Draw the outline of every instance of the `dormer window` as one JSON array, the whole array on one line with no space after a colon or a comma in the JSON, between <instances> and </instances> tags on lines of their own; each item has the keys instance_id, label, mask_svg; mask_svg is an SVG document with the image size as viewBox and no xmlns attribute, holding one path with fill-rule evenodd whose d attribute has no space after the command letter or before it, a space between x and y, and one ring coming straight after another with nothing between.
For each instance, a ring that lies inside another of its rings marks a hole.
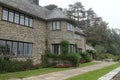
<instances>
[{"instance_id":1,"label":"dormer window","mask_svg":"<svg viewBox=\"0 0 120 80\"><path fill-rule=\"evenodd\" d=\"M68 23L67 26L67 30L70 31L74 31L74 26L72 24Z\"/></svg>"},{"instance_id":2,"label":"dormer window","mask_svg":"<svg viewBox=\"0 0 120 80\"><path fill-rule=\"evenodd\" d=\"M61 26L61 22L59 21L53 21L52 24L52 30L60 30Z\"/></svg>"}]
</instances>

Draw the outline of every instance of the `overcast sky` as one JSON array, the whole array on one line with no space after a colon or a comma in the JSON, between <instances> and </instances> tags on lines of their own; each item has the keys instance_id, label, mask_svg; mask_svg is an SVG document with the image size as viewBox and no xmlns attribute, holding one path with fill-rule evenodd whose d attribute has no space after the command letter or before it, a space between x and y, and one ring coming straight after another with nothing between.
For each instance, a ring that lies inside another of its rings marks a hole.
<instances>
[{"instance_id":1,"label":"overcast sky","mask_svg":"<svg viewBox=\"0 0 120 80\"><path fill-rule=\"evenodd\" d=\"M67 8L69 4L74 4L74 3L79 1L82 2L83 6L87 9L89 8L93 8L93 9L98 15L98 16L103 18L103 20L109 23L110 28L119 28L120 30L120 19L119 21L120 15L120 0L39 0L41 6L49 5L50 4L54 4L58 6L58 7Z\"/></svg>"}]
</instances>

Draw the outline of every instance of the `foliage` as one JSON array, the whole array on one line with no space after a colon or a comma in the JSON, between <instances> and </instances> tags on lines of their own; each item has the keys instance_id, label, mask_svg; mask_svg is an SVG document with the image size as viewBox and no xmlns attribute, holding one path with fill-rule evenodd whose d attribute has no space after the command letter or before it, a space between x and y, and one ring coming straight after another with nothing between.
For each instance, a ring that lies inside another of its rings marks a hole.
<instances>
[{"instance_id":1,"label":"foliage","mask_svg":"<svg viewBox=\"0 0 120 80\"><path fill-rule=\"evenodd\" d=\"M88 52L84 52L80 55L82 56L82 60L85 60L85 62L90 62L91 60L90 56Z\"/></svg>"},{"instance_id":2,"label":"foliage","mask_svg":"<svg viewBox=\"0 0 120 80\"><path fill-rule=\"evenodd\" d=\"M5 57L4 59L0 59L0 64L1 62L0 67L0 73L4 73L11 72L23 71L28 70L35 69L36 67L33 66L32 61L28 59L29 60L24 61L10 60L9 58ZM38 69L39 66L37 66Z\"/></svg>"},{"instance_id":3,"label":"foliage","mask_svg":"<svg viewBox=\"0 0 120 80\"><path fill-rule=\"evenodd\" d=\"M47 8L49 10L54 10L52 9L58 8L58 6L53 4L51 4L44 7Z\"/></svg>"},{"instance_id":4,"label":"foliage","mask_svg":"<svg viewBox=\"0 0 120 80\"><path fill-rule=\"evenodd\" d=\"M95 54L95 59L97 60L110 59L115 59L115 56L111 54L105 53L99 53L101 54L97 53L99 54Z\"/></svg>"},{"instance_id":5,"label":"foliage","mask_svg":"<svg viewBox=\"0 0 120 80\"><path fill-rule=\"evenodd\" d=\"M76 53L72 54L68 53L70 54L65 55L61 54L62 55L52 54L48 54L44 55L48 58L46 59L51 58L53 59L53 61L61 60L60 61L62 60L62 63L66 63L67 60L69 62L75 67L79 66L79 54ZM57 64L59 64L58 62Z\"/></svg>"},{"instance_id":6,"label":"foliage","mask_svg":"<svg viewBox=\"0 0 120 80\"><path fill-rule=\"evenodd\" d=\"M69 42L64 40L65 41L61 41L61 53L64 54L70 53L68 52L69 50Z\"/></svg>"},{"instance_id":7,"label":"foliage","mask_svg":"<svg viewBox=\"0 0 120 80\"><path fill-rule=\"evenodd\" d=\"M78 47L76 43L75 46L75 52L78 53Z\"/></svg>"},{"instance_id":8,"label":"foliage","mask_svg":"<svg viewBox=\"0 0 120 80\"><path fill-rule=\"evenodd\" d=\"M102 53L106 53L106 50L104 46L97 45L96 44L95 49L99 54Z\"/></svg>"},{"instance_id":9,"label":"foliage","mask_svg":"<svg viewBox=\"0 0 120 80\"><path fill-rule=\"evenodd\" d=\"M73 4L70 4L68 9L67 10L67 15L68 17L73 19L76 20L77 24L78 27L81 28L82 28L83 24L82 27L80 21L84 19L85 17L85 11L84 7L81 2L77 2ZM84 21L83 20L83 22L84 22Z\"/></svg>"}]
</instances>

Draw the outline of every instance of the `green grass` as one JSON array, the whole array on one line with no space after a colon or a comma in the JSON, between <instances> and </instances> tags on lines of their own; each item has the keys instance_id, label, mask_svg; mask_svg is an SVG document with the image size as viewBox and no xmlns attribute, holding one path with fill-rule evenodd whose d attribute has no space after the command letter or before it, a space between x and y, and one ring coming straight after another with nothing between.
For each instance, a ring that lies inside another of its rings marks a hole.
<instances>
[{"instance_id":1,"label":"green grass","mask_svg":"<svg viewBox=\"0 0 120 80\"><path fill-rule=\"evenodd\" d=\"M97 70L93 71L91 71L89 72L84 74L73 77L66 79L67 80L96 80L102 76L113 70L118 67L120 67L120 63L118 63L113 65Z\"/></svg>"},{"instance_id":2,"label":"green grass","mask_svg":"<svg viewBox=\"0 0 120 80\"><path fill-rule=\"evenodd\" d=\"M100 62L90 62L88 63L80 64L79 68L80 67L84 67L97 64L100 64Z\"/></svg>"},{"instance_id":3,"label":"green grass","mask_svg":"<svg viewBox=\"0 0 120 80\"><path fill-rule=\"evenodd\" d=\"M74 69L72 68L41 68L43 69L32 70L19 72L11 73L4 74L0 74L0 80L5 80L13 78L22 78L29 77L33 76L40 75L52 72L63 71L63 70ZM80 64L80 67L83 67L93 65L98 64L98 62L89 62L91 63Z\"/></svg>"}]
</instances>

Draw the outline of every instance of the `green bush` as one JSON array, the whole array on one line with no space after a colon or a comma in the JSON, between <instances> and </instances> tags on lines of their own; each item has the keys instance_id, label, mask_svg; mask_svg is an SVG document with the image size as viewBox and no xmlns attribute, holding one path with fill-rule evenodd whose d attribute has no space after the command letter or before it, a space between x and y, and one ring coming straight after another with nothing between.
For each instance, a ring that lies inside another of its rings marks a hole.
<instances>
[{"instance_id":1,"label":"green bush","mask_svg":"<svg viewBox=\"0 0 120 80\"><path fill-rule=\"evenodd\" d=\"M64 40L64 41L61 42L61 53L63 54L67 54L69 49L69 42Z\"/></svg>"},{"instance_id":2,"label":"green bush","mask_svg":"<svg viewBox=\"0 0 120 80\"><path fill-rule=\"evenodd\" d=\"M97 60L110 59L115 59L116 61L116 57L114 55L107 53L103 53L99 54L95 54L95 59Z\"/></svg>"},{"instance_id":3,"label":"green bush","mask_svg":"<svg viewBox=\"0 0 120 80\"><path fill-rule=\"evenodd\" d=\"M34 69L34 67L31 60L27 59L29 60L24 61L10 60L10 59L6 57L7 58L1 59L0 60L0 73L4 73L11 72L23 71L27 70Z\"/></svg>"},{"instance_id":4,"label":"green bush","mask_svg":"<svg viewBox=\"0 0 120 80\"><path fill-rule=\"evenodd\" d=\"M71 54L70 53L65 55L61 54L62 55L53 54L49 54L49 53L44 56L48 57L46 59L50 58L54 59L52 60L55 61L59 60L63 62L64 64L66 60L67 61L71 63L74 67L77 67L79 64L79 54L75 53ZM48 62L48 64L49 64L49 63ZM56 62L56 64L57 64L57 63Z\"/></svg>"},{"instance_id":5,"label":"green bush","mask_svg":"<svg viewBox=\"0 0 120 80\"><path fill-rule=\"evenodd\" d=\"M91 60L90 56L88 52L84 52L81 54L82 58L83 59L87 62L90 62Z\"/></svg>"}]
</instances>

